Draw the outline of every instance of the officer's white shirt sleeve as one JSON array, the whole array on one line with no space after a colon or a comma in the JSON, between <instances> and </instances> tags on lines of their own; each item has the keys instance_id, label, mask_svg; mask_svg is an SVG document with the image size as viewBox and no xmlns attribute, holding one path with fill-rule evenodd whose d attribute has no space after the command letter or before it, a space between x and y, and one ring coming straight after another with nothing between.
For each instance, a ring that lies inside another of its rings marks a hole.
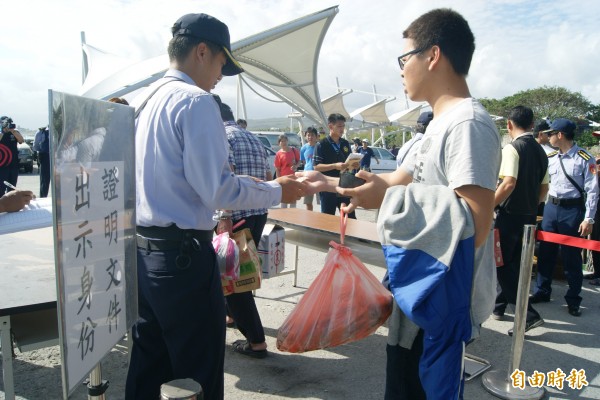
<instances>
[{"instance_id":1,"label":"officer's white shirt sleeve","mask_svg":"<svg viewBox=\"0 0 600 400\"><path fill-rule=\"evenodd\" d=\"M136 224L143 226L165 226L175 223L179 228L209 230L215 226L212 216L215 209L233 209L266 208L281 203L281 187L275 182L256 183L252 178L235 176L231 171L228 160L229 146L217 104L211 95L198 88L189 77L180 71L169 70L164 77L175 77L179 80L168 83L158 90L148 102L136 122ZM140 104L153 89L153 84L147 91L136 98L133 105ZM159 80L156 85L164 84L164 80Z\"/></svg>"},{"instance_id":2,"label":"officer's white shirt sleeve","mask_svg":"<svg viewBox=\"0 0 600 400\"><path fill-rule=\"evenodd\" d=\"M247 177L234 176L229 167L229 145L227 141L225 129L216 103L211 96L202 96L195 99L189 105L189 112L181 113L176 124L181 127L184 142L183 155L184 172L186 179L200 196L207 207L211 209L239 209L260 208L266 206L273 206L279 203L281 199L281 193L280 186L275 182L267 182L259 183ZM202 152L202 146L207 148Z\"/></svg>"}]
</instances>

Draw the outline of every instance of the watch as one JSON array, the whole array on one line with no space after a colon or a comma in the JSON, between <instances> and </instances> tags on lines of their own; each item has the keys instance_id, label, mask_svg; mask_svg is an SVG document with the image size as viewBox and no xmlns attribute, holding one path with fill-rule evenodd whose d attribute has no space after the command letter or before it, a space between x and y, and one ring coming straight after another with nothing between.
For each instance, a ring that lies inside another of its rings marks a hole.
<instances>
[{"instance_id":1,"label":"watch","mask_svg":"<svg viewBox=\"0 0 600 400\"><path fill-rule=\"evenodd\" d=\"M594 219L590 218L586 218L583 220L589 224L593 224L595 223Z\"/></svg>"}]
</instances>

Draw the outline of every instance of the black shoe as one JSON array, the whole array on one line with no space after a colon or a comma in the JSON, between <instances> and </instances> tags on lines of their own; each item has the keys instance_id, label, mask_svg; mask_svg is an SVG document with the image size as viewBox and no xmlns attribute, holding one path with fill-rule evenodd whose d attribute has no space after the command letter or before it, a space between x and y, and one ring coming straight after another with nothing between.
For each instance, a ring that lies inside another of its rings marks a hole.
<instances>
[{"instance_id":1,"label":"black shoe","mask_svg":"<svg viewBox=\"0 0 600 400\"><path fill-rule=\"evenodd\" d=\"M494 311L496 310L494 310L491 316L493 320L500 321L504 320L504 312Z\"/></svg>"},{"instance_id":2,"label":"black shoe","mask_svg":"<svg viewBox=\"0 0 600 400\"><path fill-rule=\"evenodd\" d=\"M569 314L573 316L577 317L581 316L582 313L579 306L569 306L568 309Z\"/></svg>"},{"instance_id":3,"label":"black shoe","mask_svg":"<svg viewBox=\"0 0 600 400\"><path fill-rule=\"evenodd\" d=\"M540 317L536 317L536 318L526 322L525 332L540 326L544 324L544 320ZM509 336L513 336L513 328L509 329L508 334Z\"/></svg>"},{"instance_id":4,"label":"black shoe","mask_svg":"<svg viewBox=\"0 0 600 400\"><path fill-rule=\"evenodd\" d=\"M540 292L536 292L538 293L532 294L529 297L529 301L531 304L535 304L543 302L550 302L550 297L549 295L545 295Z\"/></svg>"}]
</instances>

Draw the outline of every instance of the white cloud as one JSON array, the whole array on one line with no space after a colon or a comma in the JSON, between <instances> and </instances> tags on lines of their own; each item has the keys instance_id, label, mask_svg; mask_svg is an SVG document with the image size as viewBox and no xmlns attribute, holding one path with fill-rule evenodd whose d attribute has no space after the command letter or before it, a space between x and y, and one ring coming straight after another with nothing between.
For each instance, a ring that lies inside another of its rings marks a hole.
<instances>
[{"instance_id":1,"label":"white cloud","mask_svg":"<svg viewBox=\"0 0 600 400\"><path fill-rule=\"evenodd\" d=\"M368 1L364 0L339 0L339 12L326 35L319 61L320 94L325 98L335 92L335 77L339 78L341 86L356 89L345 100L350 111L373 101L373 94L367 94L375 84L378 93L398 97L386 107L390 114L405 108L405 101L396 57L403 51L402 32L413 19L432 8L450 7L465 15L475 35L477 47L468 81L474 96L500 98L520 91L545 85L559 85L581 93L594 103L600 103L600 79L596 69L600 62L600 37L594 21L600 10L600 3L593 0L555 0L541 1L519 0L438 0L399 2L395 0ZM3 5L3 29L0 51L4 59L0 66L1 85L0 114L9 115L20 125L33 128L47 123L47 88L76 94L81 84L80 31L85 31L88 43L119 56L140 59L164 54L169 38L170 25L180 16L189 12L206 12L227 23L234 41L333 5L317 0L222 0L218 2L183 0L167 2L161 0L95 1L57 0L50 2L42 0L10 1ZM290 111L288 106L274 106L245 90L249 118L284 116ZM215 90L230 104L235 105L235 79L227 78Z\"/></svg>"}]
</instances>

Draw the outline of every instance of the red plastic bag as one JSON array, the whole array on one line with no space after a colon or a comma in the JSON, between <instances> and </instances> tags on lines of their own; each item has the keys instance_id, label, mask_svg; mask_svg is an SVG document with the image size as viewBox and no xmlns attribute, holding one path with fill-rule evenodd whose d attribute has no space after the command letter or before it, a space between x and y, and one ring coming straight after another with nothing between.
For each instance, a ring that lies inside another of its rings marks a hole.
<instances>
[{"instance_id":1,"label":"red plastic bag","mask_svg":"<svg viewBox=\"0 0 600 400\"><path fill-rule=\"evenodd\" d=\"M297 305L278 330L277 341L277 348L281 351L296 353L332 347L359 340L371 334L388 319L392 309L392 296L369 270L352 253L348 247L343 246L343 240L346 220L342 214L341 233L341 245L331 241L331 247L326 258L324 267Z\"/></svg>"}]
</instances>

